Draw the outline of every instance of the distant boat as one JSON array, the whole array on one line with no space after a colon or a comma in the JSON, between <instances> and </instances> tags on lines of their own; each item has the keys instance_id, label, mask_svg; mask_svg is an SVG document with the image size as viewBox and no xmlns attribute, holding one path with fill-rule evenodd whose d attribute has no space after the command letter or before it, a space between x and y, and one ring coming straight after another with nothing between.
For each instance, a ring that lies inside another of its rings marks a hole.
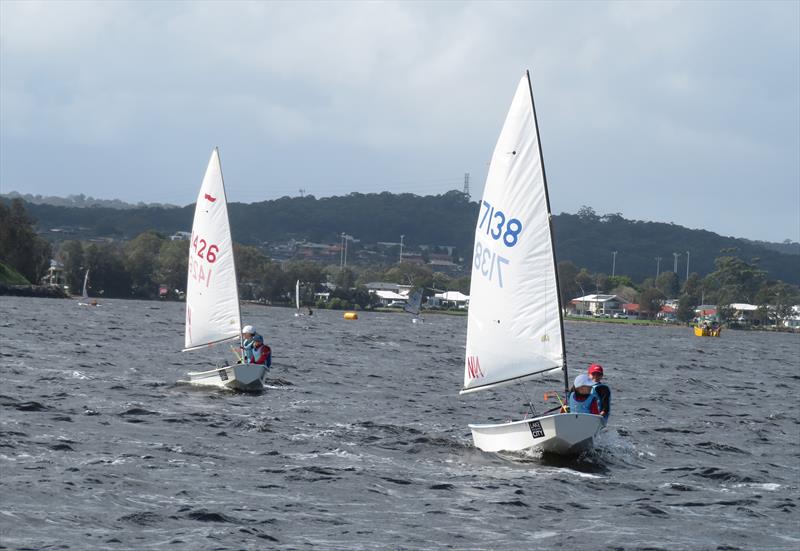
<instances>
[{"instance_id":1,"label":"distant boat","mask_svg":"<svg viewBox=\"0 0 800 551\"><path fill-rule=\"evenodd\" d=\"M551 225L551 213L530 78L527 72L520 81L492 157L475 231L463 388L461 394L496 388L554 374L562 375L565 395L569 386L561 308ZM495 424L469 424L476 447L489 452L537 449L547 452L569 455L592 447L594 438L603 425L603 418L598 415L578 413L537 414L530 402L531 415L521 420Z\"/></svg>"},{"instance_id":2,"label":"distant boat","mask_svg":"<svg viewBox=\"0 0 800 551\"><path fill-rule=\"evenodd\" d=\"M410 313L414 316L412 319L412 323L422 323L424 320L420 317L422 297L422 289L416 289L410 294L406 303L403 307L404 311Z\"/></svg>"},{"instance_id":3,"label":"distant boat","mask_svg":"<svg viewBox=\"0 0 800 551\"><path fill-rule=\"evenodd\" d=\"M85 273L84 281L83 283L81 300L78 304L82 306L98 306L98 303L96 299L90 299L88 294L89 274L90 272L88 268Z\"/></svg>"},{"instance_id":4,"label":"distant boat","mask_svg":"<svg viewBox=\"0 0 800 551\"><path fill-rule=\"evenodd\" d=\"M216 148L212 153L197 199L190 244L186 298L185 351L204 349L213 345L238 340L241 346L241 317L233 249L224 184L218 150ZM262 389L267 370L266 365L239 363L201 372L188 372L189 383L193 385L218 387L235 390L257 391Z\"/></svg>"},{"instance_id":5,"label":"distant boat","mask_svg":"<svg viewBox=\"0 0 800 551\"><path fill-rule=\"evenodd\" d=\"M716 328L712 327L706 327L694 326L694 335L700 337L719 337L721 333L721 327L717 326Z\"/></svg>"},{"instance_id":6,"label":"distant boat","mask_svg":"<svg viewBox=\"0 0 800 551\"><path fill-rule=\"evenodd\" d=\"M300 282L299 278L296 282L295 293L295 302L296 308L295 317L305 316L305 314L300 312Z\"/></svg>"}]
</instances>

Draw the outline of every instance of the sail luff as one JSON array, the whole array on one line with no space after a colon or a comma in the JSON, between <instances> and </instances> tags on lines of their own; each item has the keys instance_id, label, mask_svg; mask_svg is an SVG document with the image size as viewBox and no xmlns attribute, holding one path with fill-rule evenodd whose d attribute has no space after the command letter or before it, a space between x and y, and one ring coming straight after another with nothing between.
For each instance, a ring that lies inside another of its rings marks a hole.
<instances>
[{"instance_id":1,"label":"sail luff","mask_svg":"<svg viewBox=\"0 0 800 551\"><path fill-rule=\"evenodd\" d=\"M563 308L560 283L559 279L557 259L555 248L554 230L552 220L552 213L550 203L546 172L537 115L531 81L530 72L526 70L526 74L530 96L531 103L537 140L542 173L543 185L547 209L550 232L551 248L557 295L558 313L562 345L562 353L564 384L565 394L569 394L569 381L563 315Z\"/></svg>"},{"instance_id":2,"label":"sail luff","mask_svg":"<svg viewBox=\"0 0 800 551\"><path fill-rule=\"evenodd\" d=\"M238 285L238 275L236 270L235 253L230 225L230 220L227 208L228 204L226 190L224 182L224 177L221 166L221 159L218 146L216 146L215 150L219 166L222 195L226 206L225 211L225 217L226 225L230 240L231 248L231 253L233 257L232 267L233 273L233 287L235 291L237 315L237 332L240 348L243 348L244 341L241 331L241 304L239 300Z\"/></svg>"}]
</instances>

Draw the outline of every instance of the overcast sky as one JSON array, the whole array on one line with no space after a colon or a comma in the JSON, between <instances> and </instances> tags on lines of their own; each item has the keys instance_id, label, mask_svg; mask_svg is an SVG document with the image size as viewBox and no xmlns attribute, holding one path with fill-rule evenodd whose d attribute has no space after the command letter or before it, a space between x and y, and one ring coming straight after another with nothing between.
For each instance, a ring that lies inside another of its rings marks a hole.
<instances>
[{"instance_id":1,"label":"overcast sky","mask_svg":"<svg viewBox=\"0 0 800 551\"><path fill-rule=\"evenodd\" d=\"M520 75L531 69L553 211L573 213L586 204L601 214L619 212L627 218L669 222L738 237L776 241L800 239L800 1L771 2L385 2L22 2L2 0L0 4L0 191L64 196L82 193L93 197L185 205L194 201L212 148L219 145L229 201L251 202L304 192L322 196L385 191L436 194L461 187L468 171L473 199L480 196L492 151Z\"/></svg>"}]
</instances>

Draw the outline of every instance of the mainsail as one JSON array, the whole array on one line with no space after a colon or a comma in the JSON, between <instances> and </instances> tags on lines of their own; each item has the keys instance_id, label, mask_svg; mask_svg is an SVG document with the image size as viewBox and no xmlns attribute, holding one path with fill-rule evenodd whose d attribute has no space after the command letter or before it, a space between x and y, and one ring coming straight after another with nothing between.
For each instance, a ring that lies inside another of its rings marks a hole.
<instances>
[{"instance_id":1,"label":"mainsail","mask_svg":"<svg viewBox=\"0 0 800 551\"><path fill-rule=\"evenodd\" d=\"M532 378L551 371L565 369L562 321L551 232L549 200L529 77L527 73L520 81L492 157L475 230L464 378L462 393L470 392Z\"/></svg>"},{"instance_id":2,"label":"mainsail","mask_svg":"<svg viewBox=\"0 0 800 551\"><path fill-rule=\"evenodd\" d=\"M421 307L422 295L422 289L417 289L409 295L407 302L403 307L405 311L414 315L417 316L419 315Z\"/></svg>"},{"instance_id":3,"label":"mainsail","mask_svg":"<svg viewBox=\"0 0 800 551\"><path fill-rule=\"evenodd\" d=\"M89 298L88 293L89 272L88 268L85 273L85 276L83 284L82 293L82 298L86 299Z\"/></svg>"},{"instance_id":4,"label":"mainsail","mask_svg":"<svg viewBox=\"0 0 800 551\"><path fill-rule=\"evenodd\" d=\"M300 280L298 279L296 283L296 291L295 295L296 309L299 310L300 308Z\"/></svg>"},{"instance_id":5,"label":"mainsail","mask_svg":"<svg viewBox=\"0 0 800 551\"><path fill-rule=\"evenodd\" d=\"M193 349L240 336L240 310L231 235L223 179L218 151L216 148L212 153L197 199L190 244L186 300L186 317L185 350Z\"/></svg>"}]
</instances>

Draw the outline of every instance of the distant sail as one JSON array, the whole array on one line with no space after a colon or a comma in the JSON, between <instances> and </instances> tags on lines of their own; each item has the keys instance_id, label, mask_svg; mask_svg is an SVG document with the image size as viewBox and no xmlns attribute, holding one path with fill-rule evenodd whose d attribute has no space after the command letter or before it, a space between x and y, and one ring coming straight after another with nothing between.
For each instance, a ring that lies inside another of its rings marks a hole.
<instances>
[{"instance_id":1,"label":"distant sail","mask_svg":"<svg viewBox=\"0 0 800 551\"><path fill-rule=\"evenodd\" d=\"M409 295L407 302L403 307L406 312L416 315L419 315L421 307L422 295L422 289L417 289Z\"/></svg>"}]
</instances>

